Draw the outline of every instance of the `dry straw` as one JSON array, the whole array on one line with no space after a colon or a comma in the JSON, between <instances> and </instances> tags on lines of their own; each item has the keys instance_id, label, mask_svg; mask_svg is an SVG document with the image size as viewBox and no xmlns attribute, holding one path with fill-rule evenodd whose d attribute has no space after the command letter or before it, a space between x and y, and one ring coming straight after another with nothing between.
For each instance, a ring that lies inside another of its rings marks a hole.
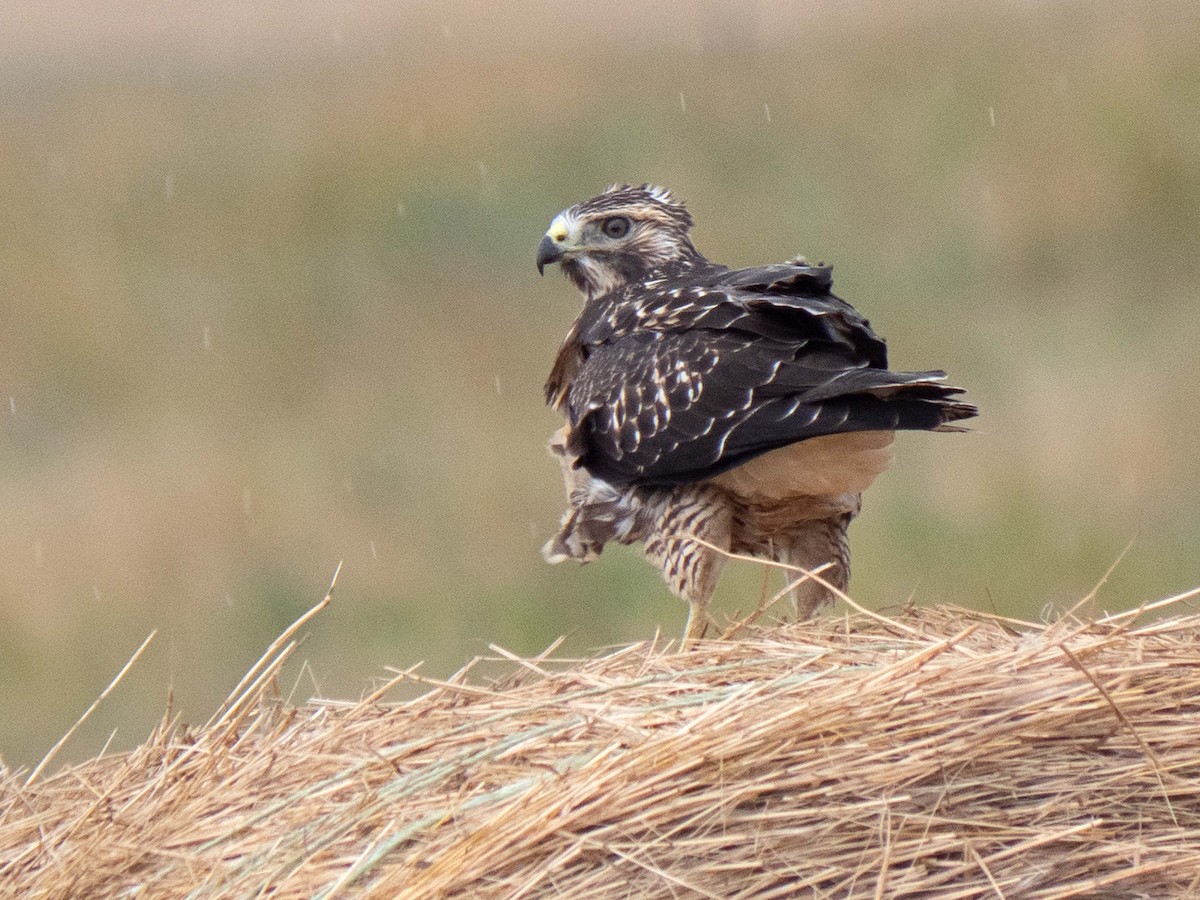
<instances>
[{"instance_id":1,"label":"dry straw","mask_svg":"<svg viewBox=\"0 0 1200 900\"><path fill-rule=\"evenodd\" d=\"M282 636L207 725L190 731L166 720L141 747L36 777L0 772L0 891L21 897L787 897L1174 897L1200 894L1200 615L1148 622L1142 610L1089 622L1066 617L1050 625L1020 623L950 607L886 617L858 615L803 625L742 628L739 638L706 642L687 654L659 642L640 643L588 660L520 659L496 649L513 673L498 685L472 682L465 671L442 683L405 671L392 680L422 679L432 690L410 703L388 703L387 684L359 703L283 704L272 688L299 626Z\"/></svg>"}]
</instances>

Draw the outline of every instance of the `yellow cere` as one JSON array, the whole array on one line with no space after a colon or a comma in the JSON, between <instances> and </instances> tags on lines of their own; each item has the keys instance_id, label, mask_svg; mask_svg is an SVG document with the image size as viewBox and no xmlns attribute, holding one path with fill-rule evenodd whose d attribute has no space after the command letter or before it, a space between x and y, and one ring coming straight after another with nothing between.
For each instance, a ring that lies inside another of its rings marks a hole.
<instances>
[{"instance_id":1,"label":"yellow cere","mask_svg":"<svg viewBox=\"0 0 1200 900\"><path fill-rule=\"evenodd\" d=\"M561 243L565 241L569 235L569 229L563 217L560 215L553 220L547 233L550 238L557 243Z\"/></svg>"}]
</instances>

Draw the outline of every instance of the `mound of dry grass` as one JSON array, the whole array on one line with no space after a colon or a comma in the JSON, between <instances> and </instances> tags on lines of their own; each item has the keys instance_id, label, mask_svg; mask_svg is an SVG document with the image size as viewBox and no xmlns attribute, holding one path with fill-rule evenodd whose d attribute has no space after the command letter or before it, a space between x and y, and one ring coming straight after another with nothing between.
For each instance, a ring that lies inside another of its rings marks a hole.
<instances>
[{"instance_id":1,"label":"mound of dry grass","mask_svg":"<svg viewBox=\"0 0 1200 900\"><path fill-rule=\"evenodd\" d=\"M512 676L497 685L472 684L465 671L410 703L384 703L387 685L357 704L320 702L289 709L270 691L295 631L281 638L213 719L196 731L165 724L134 752L95 759L45 778L6 772L0 788L0 884L19 896L370 896L771 897L804 894L843 897L1155 897L1196 895L1200 877L1200 615L1146 623L1138 613L1042 626L941 608L749 630L740 641L709 641L688 654L651 641L586 660L512 659Z\"/></svg>"}]
</instances>

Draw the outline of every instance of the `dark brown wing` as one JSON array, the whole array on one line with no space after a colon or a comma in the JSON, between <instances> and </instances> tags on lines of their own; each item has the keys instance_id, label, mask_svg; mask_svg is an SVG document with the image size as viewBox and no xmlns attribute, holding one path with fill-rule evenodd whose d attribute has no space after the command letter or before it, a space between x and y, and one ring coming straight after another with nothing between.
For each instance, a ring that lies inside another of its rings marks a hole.
<instances>
[{"instance_id":1,"label":"dark brown wing","mask_svg":"<svg viewBox=\"0 0 1200 900\"><path fill-rule=\"evenodd\" d=\"M788 264L731 272L717 267L626 292L585 310L577 324L578 368L564 395L572 424L583 432L586 448L582 462L590 471L618 484L668 484L709 478L764 452L807 438L848 431L938 428L975 414L975 408L952 398L962 390L941 384L942 372L897 373L886 370L886 346L854 308L829 293L828 269Z\"/></svg>"},{"instance_id":2,"label":"dark brown wing","mask_svg":"<svg viewBox=\"0 0 1200 900\"><path fill-rule=\"evenodd\" d=\"M851 431L937 428L974 414L974 408L951 399L960 390L940 384L942 372L895 373L879 369L846 367L835 352L804 352L804 348L737 333L694 330L668 334L636 333L596 349L586 361L569 391L568 408L572 423L583 432L585 448L582 465L614 484L669 484L707 479L765 452L806 438Z\"/></svg>"}]
</instances>

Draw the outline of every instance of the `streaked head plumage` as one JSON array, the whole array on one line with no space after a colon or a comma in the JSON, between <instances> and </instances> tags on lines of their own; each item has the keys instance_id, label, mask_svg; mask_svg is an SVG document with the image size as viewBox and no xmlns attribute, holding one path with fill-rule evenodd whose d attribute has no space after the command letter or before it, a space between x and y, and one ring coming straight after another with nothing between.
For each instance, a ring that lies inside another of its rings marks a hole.
<instances>
[{"instance_id":1,"label":"streaked head plumage","mask_svg":"<svg viewBox=\"0 0 1200 900\"><path fill-rule=\"evenodd\" d=\"M702 259L691 242L689 233L694 221L683 203L675 199L669 190L652 184L636 186L615 183L598 196L572 206L557 215L539 245L537 262L540 271L549 263L558 262L567 276L588 296L601 295L631 282L644 280L653 273L673 264L691 264Z\"/></svg>"}]
</instances>

